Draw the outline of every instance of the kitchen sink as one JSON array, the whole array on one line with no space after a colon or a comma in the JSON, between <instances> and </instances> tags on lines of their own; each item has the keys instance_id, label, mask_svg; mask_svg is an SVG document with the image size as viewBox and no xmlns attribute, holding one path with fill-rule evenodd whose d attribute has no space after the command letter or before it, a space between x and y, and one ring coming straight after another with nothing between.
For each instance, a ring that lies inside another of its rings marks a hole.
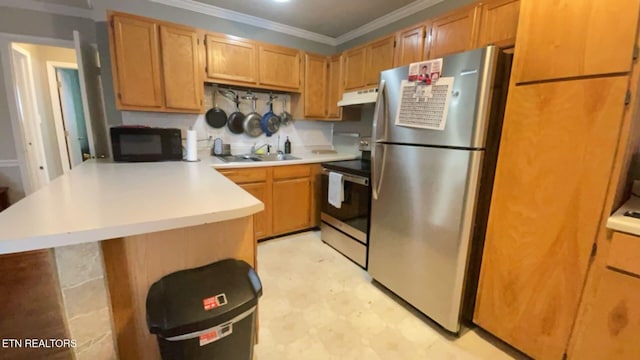
<instances>
[{"instance_id":1,"label":"kitchen sink","mask_svg":"<svg viewBox=\"0 0 640 360\"><path fill-rule=\"evenodd\" d=\"M292 160L296 160L301 159L290 154L265 154L263 155L255 155L258 157L263 161L279 161Z\"/></svg>"},{"instance_id":2,"label":"kitchen sink","mask_svg":"<svg viewBox=\"0 0 640 360\"><path fill-rule=\"evenodd\" d=\"M262 161L261 159L254 155L225 155L221 156L217 156L217 157L225 162L249 162Z\"/></svg>"},{"instance_id":3,"label":"kitchen sink","mask_svg":"<svg viewBox=\"0 0 640 360\"><path fill-rule=\"evenodd\" d=\"M290 154L268 154L254 155L247 154L243 155L232 155L216 156L225 162L229 163L234 162L245 162L268 161L279 161L294 160L301 159Z\"/></svg>"}]
</instances>

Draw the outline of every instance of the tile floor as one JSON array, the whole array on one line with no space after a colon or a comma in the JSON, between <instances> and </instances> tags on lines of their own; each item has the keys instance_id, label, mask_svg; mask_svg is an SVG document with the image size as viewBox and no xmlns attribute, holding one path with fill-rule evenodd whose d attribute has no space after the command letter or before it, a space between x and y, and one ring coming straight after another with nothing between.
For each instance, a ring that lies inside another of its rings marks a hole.
<instances>
[{"instance_id":1,"label":"tile floor","mask_svg":"<svg viewBox=\"0 0 640 360\"><path fill-rule=\"evenodd\" d=\"M263 283L264 292L260 302L260 341L255 350L255 360L284 359L308 360L317 359L409 360L414 359L524 359L524 357L501 344L486 340L490 336L477 329L465 333L459 338L449 335L424 316L416 315L414 310L402 305L373 284L367 273L320 241L320 232L308 232L263 242L258 247L258 272Z\"/></svg>"}]
</instances>

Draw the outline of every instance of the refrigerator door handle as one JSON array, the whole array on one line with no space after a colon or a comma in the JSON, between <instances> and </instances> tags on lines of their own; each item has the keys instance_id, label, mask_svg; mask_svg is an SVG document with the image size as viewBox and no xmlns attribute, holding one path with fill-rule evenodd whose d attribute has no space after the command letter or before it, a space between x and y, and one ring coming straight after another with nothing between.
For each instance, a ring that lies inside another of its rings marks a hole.
<instances>
[{"instance_id":1,"label":"refrigerator door handle","mask_svg":"<svg viewBox=\"0 0 640 360\"><path fill-rule=\"evenodd\" d=\"M386 108L385 100L386 100L386 80L381 80L378 89L378 95L374 112L373 127L372 131L373 137L373 145L371 153L371 161L373 165L371 178L372 182L372 196L375 201L378 197L378 184L380 176L379 177L377 172L381 170L377 163L379 163L377 151L380 141L384 141L386 138L386 115L384 111ZM380 131L381 127L384 131L384 138L380 138Z\"/></svg>"},{"instance_id":2,"label":"refrigerator door handle","mask_svg":"<svg viewBox=\"0 0 640 360\"><path fill-rule=\"evenodd\" d=\"M386 111L387 107L386 100L386 80L381 80L378 89L378 94L374 113L373 126L373 142L379 142L386 141L387 131L387 120ZM384 133L381 137L381 130Z\"/></svg>"},{"instance_id":3,"label":"refrigerator door handle","mask_svg":"<svg viewBox=\"0 0 640 360\"><path fill-rule=\"evenodd\" d=\"M386 144L379 143L375 143L374 148L372 152L371 161L373 162L372 181L372 197L374 200L378 200L383 179L386 154ZM373 157L373 151L377 152L378 147L382 148L381 149L380 155L377 159ZM378 167L378 162L381 164Z\"/></svg>"}]
</instances>

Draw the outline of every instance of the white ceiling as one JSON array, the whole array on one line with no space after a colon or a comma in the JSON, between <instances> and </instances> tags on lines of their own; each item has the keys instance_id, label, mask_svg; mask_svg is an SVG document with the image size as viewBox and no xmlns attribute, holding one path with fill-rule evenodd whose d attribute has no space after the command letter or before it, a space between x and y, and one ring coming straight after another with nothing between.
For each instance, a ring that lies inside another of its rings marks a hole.
<instances>
[{"instance_id":1,"label":"white ceiling","mask_svg":"<svg viewBox=\"0 0 640 360\"><path fill-rule=\"evenodd\" d=\"M299 28L312 32L332 37L337 37L379 18L410 3L415 0L290 0L286 2L279 3L272 0L195 0L203 3L231 10Z\"/></svg>"}]
</instances>

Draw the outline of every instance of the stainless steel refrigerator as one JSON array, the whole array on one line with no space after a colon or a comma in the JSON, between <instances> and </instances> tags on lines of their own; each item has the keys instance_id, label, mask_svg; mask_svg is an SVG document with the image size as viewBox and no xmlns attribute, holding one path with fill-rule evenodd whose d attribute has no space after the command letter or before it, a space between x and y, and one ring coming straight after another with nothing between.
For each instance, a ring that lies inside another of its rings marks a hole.
<instances>
[{"instance_id":1,"label":"stainless steel refrigerator","mask_svg":"<svg viewBox=\"0 0 640 360\"><path fill-rule=\"evenodd\" d=\"M474 275L469 276L472 247L481 247L488 205L507 86L503 66L497 66L502 53L495 47L492 46L444 57L440 79L453 78L444 129L427 129L402 126L396 119L403 94L401 82L408 78L409 66L388 70L381 73L373 127L374 145L372 156L372 205L368 272L374 279L449 331L457 333L460 329L463 293L473 287ZM473 301L474 290L468 297Z\"/></svg>"}]
</instances>

